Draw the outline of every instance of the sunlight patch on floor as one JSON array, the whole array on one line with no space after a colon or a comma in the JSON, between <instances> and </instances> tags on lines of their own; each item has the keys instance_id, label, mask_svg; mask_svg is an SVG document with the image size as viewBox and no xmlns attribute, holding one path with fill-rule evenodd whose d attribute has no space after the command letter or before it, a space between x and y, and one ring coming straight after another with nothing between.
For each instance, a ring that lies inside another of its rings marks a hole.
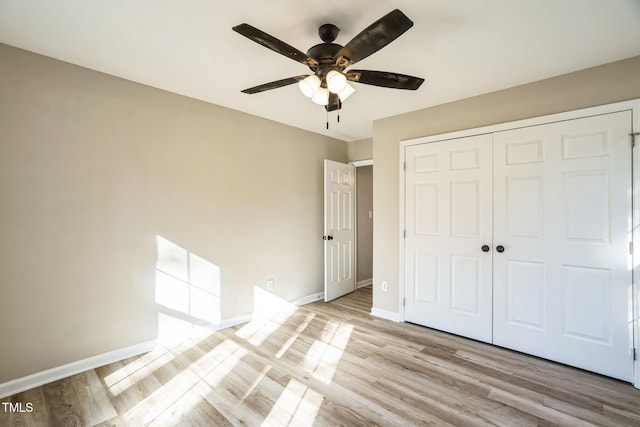
<instances>
[{"instance_id":1,"label":"sunlight patch on floor","mask_svg":"<svg viewBox=\"0 0 640 427\"><path fill-rule=\"evenodd\" d=\"M282 324L278 322L269 320L265 321L263 320L252 320L235 333L236 335L254 346L258 347L270 336L280 328Z\"/></svg>"},{"instance_id":2,"label":"sunlight patch on floor","mask_svg":"<svg viewBox=\"0 0 640 427\"><path fill-rule=\"evenodd\" d=\"M113 396L117 396L128 389L134 386L140 381L150 375L155 371L173 360L175 356L169 352L165 352L165 353L138 369L129 372L128 367L123 368L115 373L106 377L105 378L105 382L109 388L109 390Z\"/></svg>"},{"instance_id":3,"label":"sunlight patch on floor","mask_svg":"<svg viewBox=\"0 0 640 427\"><path fill-rule=\"evenodd\" d=\"M219 385L233 370L244 356L248 355L249 351L231 340L227 339L208 352L189 365L182 368L178 366L167 365L165 369L174 369L174 372L163 374L174 376L160 387L125 413L123 418L132 425L145 425L154 421L166 411L183 412L198 402L193 390L196 385L198 390L208 390ZM185 348L190 344L185 343ZM201 393L197 393L202 399Z\"/></svg>"},{"instance_id":4,"label":"sunlight patch on floor","mask_svg":"<svg viewBox=\"0 0 640 427\"><path fill-rule=\"evenodd\" d=\"M309 388L297 380L292 379L283 391L261 426L312 425L322 404L324 399L321 394Z\"/></svg>"},{"instance_id":5,"label":"sunlight patch on floor","mask_svg":"<svg viewBox=\"0 0 640 427\"><path fill-rule=\"evenodd\" d=\"M158 324L160 335L159 344L153 355L144 356L104 378L112 394L122 399L123 420L132 425L178 425L181 417L189 417L190 411L206 410L208 404L219 409L225 416L240 422L249 422L253 425L310 425L316 419L324 401L324 396L303 382L287 375L288 383L282 383L280 379L283 374L269 362L284 357L290 349L302 346L306 351L296 350L294 357L300 357L301 368L323 384L331 384L353 331L354 325L318 318L316 313L295 314L299 308L258 287L254 292L256 312L251 322L239 328L235 333L231 330L218 338L211 330L179 317L177 313L159 313ZM270 357L266 358L257 353L256 346L269 351ZM278 396L276 401L265 400L265 396Z\"/></svg>"},{"instance_id":6,"label":"sunlight patch on floor","mask_svg":"<svg viewBox=\"0 0 640 427\"><path fill-rule=\"evenodd\" d=\"M247 398L255 389L262 381L266 376L267 373L272 369L272 365L268 364L267 364L258 375L257 375L244 394L241 399L243 400Z\"/></svg>"},{"instance_id":7,"label":"sunlight patch on floor","mask_svg":"<svg viewBox=\"0 0 640 427\"><path fill-rule=\"evenodd\" d=\"M216 346L190 365L189 368L202 377L208 374L217 368L229 358L237 359L248 352L231 339L226 339L217 345Z\"/></svg>"},{"instance_id":8,"label":"sunlight patch on floor","mask_svg":"<svg viewBox=\"0 0 640 427\"><path fill-rule=\"evenodd\" d=\"M132 425L146 425L154 420L179 400L193 387L200 381L200 377L190 370L186 369L178 372L168 381L155 391L124 414L124 419Z\"/></svg>"},{"instance_id":9,"label":"sunlight patch on floor","mask_svg":"<svg viewBox=\"0 0 640 427\"><path fill-rule=\"evenodd\" d=\"M246 349L229 340L227 340L223 343L229 346L224 350L229 353L221 359L223 360L216 361L217 365L210 370L203 377L207 384L213 387L218 386L231 371L240 363L241 359L250 352Z\"/></svg>"},{"instance_id":10,"label":"sunlight patch on floor","mask_svg":"<svg viewBox=\"0 0 640 427\"><path fill-rule=\"evenodd\" d=\"M194 415L196 408L204 402L202 397L197 387L194 387L189 390L177 401L151 421L148 425L150 427L163 427L189 425L184 420Z\"/></svg>"},{"instance_id":11,"label":"sunlight patch on floor","mask_svg":"<svg viewBox=\"0 0 640 427\"><path fill-rule=\"evenodd\" d=\"M316 340L309 349L305 357L303 368L308 372L312 374L314 378L326 384L330 384L347 345L353 329L353 325L345 324L337 324L334 322L328 322L322 334L322 341Z\"/></svg>"},{"instance_id":12,"label":"sunlight patch on floor","mask_svg":"<svg viewBox=\"0 0 640 427\"><path fill-rule=\"evenodd\" d=\"M166 365L197 344L197 342L192 340L184 340L179 343L168 347L158 344L154 350L142 356L114 372L104 377L105 384L106 384L113 396L117 396L138 383L138 382L151 375L156 371Z\"/></svg>"},{"instance_id":13,"label":"sunlight patch on floor","mask_svg":"<svg viewBox=\"0 0 640 427\"><path fill-rule=\"evenodd\" d=\"M136 359L110 374L104 377L104 381L107 386L114 395L120 394L112 388L118 383L134 375L143 378L168 361L171 356L167 354L168 350L163 347L156 347L154 350Z\"/></svg>"},{"instance_id":14,"label":"sunlight patch on floor","mask_svg":"<svg viewBox=\"0 0 640 427\"><path fill-rule=\"evenodd\" d=\"M315 314L309 312L303 321L296 329L295 333L291 335L278 351L275 356L277 358L281 358L295 341L299 338L301 334L315 317Z\"/></svg>"}]
</instances>

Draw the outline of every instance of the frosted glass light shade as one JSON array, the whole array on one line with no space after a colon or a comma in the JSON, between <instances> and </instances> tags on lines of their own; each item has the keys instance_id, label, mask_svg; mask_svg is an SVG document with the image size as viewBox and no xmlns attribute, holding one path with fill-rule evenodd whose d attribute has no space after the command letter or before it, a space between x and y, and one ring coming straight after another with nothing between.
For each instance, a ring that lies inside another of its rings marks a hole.
<instances>
[{"instance_id":1,"label":"frosted glass light shade","mask_svg":"<svg viewBox=\"0 0 640 427\"><path fill-rule=\"evenodd\" d=\"M339 97L341 102L344 102L349 96L355 92L355 90L352 86L347 83L346 82L344 87L338 94Z\"/></svg>"},{"instance_id":2,"label":"frosted glass light shade","mask_svg":"<svg viewBox=\"0 0 640 427\"><path fill-rule=\"evenodd\" d=\"M312 101L317 104L320 105L324 106L328 104L329 98L329 91L327 88L319 87L316 91L312 98Z\"/></svg>"},{"instance_id":3,"label":"frosted glass light shade","mask_svg":"<svg viewBox=\"0 0 640 427\"><path fill-rule=\"evenodd\" d=\"M332 70L327 73L326 78L327 86L329 91L336 94L342 91L347 84L347 79L345 75L336 70Z\"/></svg>"},{"instance_id":4,"label":"frosted glass light shade","mask_svg":"<svg viewBox=\"0 0 640 427\"><path fill-rule=\"evenodd\" d=\"M314 75L308 75L305 79L301 80L298 84L300 90L306 97L311 98L313 97L316 91L320 86L321 82L318 76Z\"/></svg>"}]
</instances>

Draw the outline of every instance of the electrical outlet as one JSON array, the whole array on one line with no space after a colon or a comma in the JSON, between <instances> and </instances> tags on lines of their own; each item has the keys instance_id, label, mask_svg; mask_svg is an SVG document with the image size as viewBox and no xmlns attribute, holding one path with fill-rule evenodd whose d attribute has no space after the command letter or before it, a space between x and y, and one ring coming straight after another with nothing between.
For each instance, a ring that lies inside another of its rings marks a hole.
<instances>
[{"instance_id":1,"label":"electrical outlet","mask_svg":"<svg viewBox=\"0 0 640 427\"><path fill-rule=\"evenodd\" d=\"M381 286L383 292L387 292L388 290L388 282L386 281L382 281Z\"/></svg>"},{"instance_id":2,"label":"electrical outlet","mask_svg":"<svg viewBox=\"0 0 640 427\"><path fill-rule=\"evenodd\" d=\"M268 290L272 291L274 288L274 281L273 279L269 279L267 282L267 290Z\"/></svg>"}]
</instances>

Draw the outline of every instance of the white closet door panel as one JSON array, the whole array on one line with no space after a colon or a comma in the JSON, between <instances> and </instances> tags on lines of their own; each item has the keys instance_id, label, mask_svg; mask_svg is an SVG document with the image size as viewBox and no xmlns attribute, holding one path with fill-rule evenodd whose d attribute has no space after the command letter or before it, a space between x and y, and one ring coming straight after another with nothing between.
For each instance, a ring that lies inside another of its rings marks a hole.
<instances>
[{"instance_id":1,"label":"white closet door panel","mask_svg":"<svg viewBox=\"0 0 640 427\"><path fill-rule=\"evenodd\" d=\"M630 301L631 274L629 260L631 198L631 152L628 135L631 128L631 112L616 113L501 132L494 134L494 245L504 245L504 253L494 253L494 306L493 337L496 344L625 380L632 380Z\"/></svg>"},{"instance_id":2,"label":"white closet door panel","mask_svg":"<svg viewBox=\"0 0 640 427\"><path fill-rule=\"evenodd\" d=\"M491 135L485 135L406 148L406 204L405 209L407 232L405 243L405 292L406 296L405 317L407 321L489 342L492 334L491 317L492 292L491 285L491 253L481 252L482 245L491 245L492 232L491 201Z\"/></svg>"}]
</instances>

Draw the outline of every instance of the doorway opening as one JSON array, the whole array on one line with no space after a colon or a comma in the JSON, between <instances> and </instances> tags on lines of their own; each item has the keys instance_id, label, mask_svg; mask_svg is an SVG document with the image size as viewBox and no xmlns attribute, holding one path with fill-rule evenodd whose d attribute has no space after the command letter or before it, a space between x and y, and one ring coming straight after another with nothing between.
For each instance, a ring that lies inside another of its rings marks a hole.
<instances>
[{"instance_id":1,"label":"doorway opening","mask_svg":"<svg viewBox=\"0 0 640 427\"><path fill-rule=\"evenodd\" d=\"M324 230L323 234L324 246L324 297L325 303L353 292L357 289L371 286L373 273L373 160L353 162L347 164L325 159L324 164ZM368 301L369 306L372 307L372 301Z\"/></svg>"},{"instance_id":2,"label":"doorway opening","mask_svg":"<svg viewBox=\"0 0 640 427\"><path fill-rule=\"evenodd\" d=\"M356 289L366 287L372 285L373 270L373 160L351 162L356 168Z\"/></svg>"}]
</instances>

